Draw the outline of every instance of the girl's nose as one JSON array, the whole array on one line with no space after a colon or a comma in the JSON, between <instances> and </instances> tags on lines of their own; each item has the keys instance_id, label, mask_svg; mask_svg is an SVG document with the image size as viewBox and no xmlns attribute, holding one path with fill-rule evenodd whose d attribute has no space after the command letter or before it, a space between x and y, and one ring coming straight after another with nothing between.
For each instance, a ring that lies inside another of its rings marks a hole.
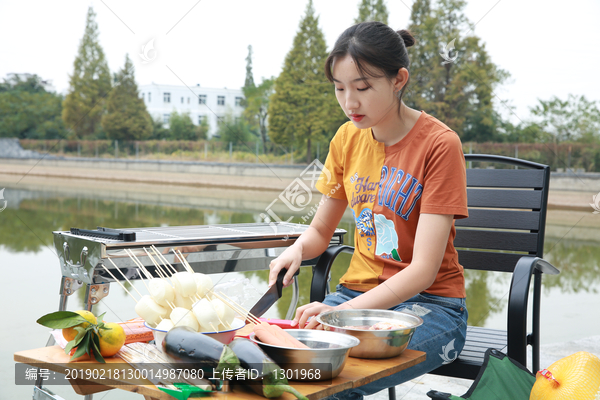
<instances>
[{"instance_id":1,"label":"girl's nose","mask_svg":"<svg viewBox=\"0 0 600 400\"><path fill-rule=\"evenodd\" d=\"M359 104L358 100L354 94L353 95L349 89L346 93L345 102L347 111L348 110L355 110L358 108Z\"/></svg>"}]
</instances>

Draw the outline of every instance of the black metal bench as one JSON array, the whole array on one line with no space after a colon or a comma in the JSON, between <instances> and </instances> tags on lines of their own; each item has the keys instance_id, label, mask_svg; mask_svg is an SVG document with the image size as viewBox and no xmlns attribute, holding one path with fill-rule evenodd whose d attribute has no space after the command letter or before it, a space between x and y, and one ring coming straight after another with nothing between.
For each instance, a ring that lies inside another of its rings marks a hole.
<instances>
[{"instance_id":1,"label":"black metal bench","mask_svg":"<svg viewBox=\"0 0 600 400\"><path fill-rule=\"evenodd\" d=\"M459 260L465 269L512 273L508 302L507 330L498 330L472 326L468 327L465 347L457 359L431 372L433 374L470 379L475 379L483 362L485 351L489 348L499 349L523 365L527 366L527 344L532 346L532 371L539 371L541 273L558 274L558 269L542 259L550 173L549 166L518 159L500 156L470 154L464 156L467 163L480 162L510 165L519 169L467 168L467 183L469 218L455 221L457 233L454 243L459 253ZM322 301L328 289L329 272L336 256L342 252L353 252L352 246L333 246L325 251L314 268L311 290L311 301ZM532 332L527 333L529 287L533 276L533 293L531 318ZM389 389L390 399L395 399L394 387Z\"/></svg>"}]
</instances>

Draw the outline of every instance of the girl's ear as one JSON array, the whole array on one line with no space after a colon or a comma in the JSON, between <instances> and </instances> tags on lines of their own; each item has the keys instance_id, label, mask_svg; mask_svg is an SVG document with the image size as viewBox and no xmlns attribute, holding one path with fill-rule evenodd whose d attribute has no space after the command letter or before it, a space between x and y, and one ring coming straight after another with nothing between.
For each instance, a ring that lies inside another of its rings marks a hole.
<instances>
[{"instance_id":1,"label":"girl's ear","mask_svg":"<svg viewBox=\"0 0 600 400\"><path fill-rule=\"evenodd\" d=\"M395 91L398 91L403 89L407 83L409 78L409 71L405 68L400 68L397 75L396 76L393 81Z\"/></svg>"}]
</instances>

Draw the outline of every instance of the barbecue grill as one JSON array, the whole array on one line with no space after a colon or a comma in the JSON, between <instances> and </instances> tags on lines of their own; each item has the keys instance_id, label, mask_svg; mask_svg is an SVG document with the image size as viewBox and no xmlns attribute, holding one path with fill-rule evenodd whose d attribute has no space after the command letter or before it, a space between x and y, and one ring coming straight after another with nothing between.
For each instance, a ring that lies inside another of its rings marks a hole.
<instances>
[{"instance_id":1,"label":"barbecue grill","mask_svg":"<svg viewBox=\"0 0 600 400\"><path fill-rule=\"evenodd\" d=\"M176 270L186 271L180 260L175 254L174 250L180 251L195 272L208 274L269 269L269 263L291 245L309 226L300 224L272 223L260 223L119 229L99 228L95 230L74 229L53 232L55 246L59 259L62 273L59 310L65 310L68 297L85 285L87 306L88 311L109 293L110 282L137 279L143 278L142 272L126 252L130 250L153 276L160 277L152 261L145 251L154 246ZM331 241L331 245L343 244L344 229L336 229ZM287 319L296 306L299 292L296 279L294 285L294 294ZM303 261L302 265L314 265L318 259Z\"/></svg>"}]
</instances>

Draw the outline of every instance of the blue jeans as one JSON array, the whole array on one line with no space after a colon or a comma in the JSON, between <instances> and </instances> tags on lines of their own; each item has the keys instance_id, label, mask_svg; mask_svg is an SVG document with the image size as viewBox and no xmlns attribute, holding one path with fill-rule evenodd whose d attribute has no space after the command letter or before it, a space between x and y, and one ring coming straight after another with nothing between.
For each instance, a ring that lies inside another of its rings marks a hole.
<instances>
[{"instance_id":1,"label":"blue jeans","mask_svg":"<svg viewBox=\"0 0 600 400\"><path fill-rule=\"evenodd\" d=\"M423 319L423 324L415 330L408 348L427 353L425 361L407 369L357 388L349 389L333 395L327 399L338 399L361 400L363 396L372 394L408 381L431 371L442 365L450 362L457 358L465 343L468 314L464 298L451 298L421 293L394 307L390 308L392 310L408 312L417 315ZM323 303L332 306L337 306L363 293L351 290L341 285L337 285L336 292L327 295Z\"/></svg>"}]
</instances>

